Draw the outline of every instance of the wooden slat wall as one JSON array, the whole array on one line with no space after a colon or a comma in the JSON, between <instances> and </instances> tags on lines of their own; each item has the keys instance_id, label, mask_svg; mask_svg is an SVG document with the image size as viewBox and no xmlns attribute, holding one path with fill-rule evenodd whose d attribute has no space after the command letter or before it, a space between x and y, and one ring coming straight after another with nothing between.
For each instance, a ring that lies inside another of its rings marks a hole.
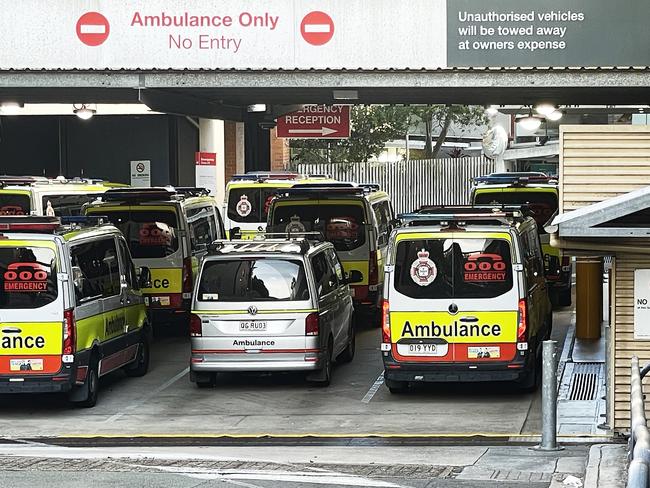
<instances>
[{"instance_id":1,"label":"wooden slat wall","mask_svg":"<svg viewBox=\"0 0 650 488\"><path fill-rule=\"evenodd\" d=\"M650 360L650 341L634 341L634 307L633 303L634 287L634 269L650 269L650 255L643 255L617 254L611 282L615 284L613 291L612 302L615 306L612 310L613 322L610 347L610 357L614 358L613 378L614 388L613 392L614 424L614 430L618 432L624 432L629 430L630 422L630 360L633 355L638 355L641 365L647 364ZM650 413L650 395L646 396L646 411ZM650 381L646 380L644 386L646 393L650 392Z\"/></svg>"},{"instance_id":2,"label":"wooden slat wall","mask_svg":"<svg viewBox=\"0 0 650 488\"><path fill-rule=\"evenodd\" d=\"M560 212L566 212L650 185L650 126L614 125L603 126L599 125L568 125L560 127Z\"/></svg>"}]
</instances>

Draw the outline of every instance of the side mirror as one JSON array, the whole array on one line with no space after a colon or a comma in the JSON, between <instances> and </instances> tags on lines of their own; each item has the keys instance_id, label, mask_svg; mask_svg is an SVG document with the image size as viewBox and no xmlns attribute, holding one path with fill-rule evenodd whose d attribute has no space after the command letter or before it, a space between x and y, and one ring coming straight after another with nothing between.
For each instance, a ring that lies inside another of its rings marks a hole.
<instances>
[{"instance_id":1,"label":"side mirror","mask_svg":"<svg viewBox=\"0 0 650 488\"><path fill-rule=\"evenodd\" d=\"M149 268L145 266L139 268L138 278L138 282L139 288L152 288L151 277L151 273Z\"/></svg>"},{"instance_id":2,"label":"side mirror","mask_svg":"<svg viewBox=\"0 0 650 488\"><path fill-rule=\"evenodd\" d=\"M230 240L237 239L241 239L241 228L239 227L232 227L229 232L229 236Z\"/></svg>"},{"instance_id":3,"label":"side mirror","mask_svg":"<svg viewBox=\"0 0 650 488\"><path fill-rule=\"evenodd\" d=\"M401 220L396 218L390 220L390 224L391 228L400 227L401 225Z\"/></svg>"},{"instance_id":4,"label":"side mirror","mask_svg":"<svg viewBox=\"0 0 650 488\"><path fill-rule=\"evenodd\" d=\"M73 266L71 269L72 273L72 279L73 283L77 290L82 291L84 277L81 268L77 266Z\"/></svg>"},{"instance_id":5,"label":"side mirror","mask_svg":"<svg viewBox=\"0 0 650 488\"><path fill-rule=\"evenodd\" d=\"M348 275L346 281L349 284L359 283L363 281L363 276L361 272L357 270L352 270Z\"/></svg>"}]
</instances>

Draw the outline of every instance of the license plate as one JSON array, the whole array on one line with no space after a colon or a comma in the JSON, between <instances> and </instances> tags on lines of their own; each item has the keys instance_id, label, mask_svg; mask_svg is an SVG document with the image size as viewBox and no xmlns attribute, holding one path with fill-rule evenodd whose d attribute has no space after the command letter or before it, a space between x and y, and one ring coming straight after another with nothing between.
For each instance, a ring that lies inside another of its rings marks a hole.
<instances>
[{"instance_id":1,"label":"license plate","mask_svg":"<svg viewBox=\"0 0 650 488\"><path fill-rule=\"evenodd\" d=\"M239 327L239 331L253 331L257 332L262 331L267 331L267 322L252 321L250 322L240 322Z\"/></svg>"},{"instance_id":2,"label":"license plate","mask_svg":"<svg viewBox=\"0 0 650 488\"><path fill-rule=\"evenodd\" d=\"M397 351L400 355L407 356L424 356L437 357L446 356L448 351L448 344L422 344L417 343L413 344L397 344Z\"/></svg>"},{"instance_id":3,"label":"license plate","mask_svg":"<svg viewBox=\"0 0 650 488\"><path fill-rule=\"evenodd\" d=\"M33 359L10 359L10 371L14 372L25 371L43 371L43 359Z\"/></svg>"}]
</instances>

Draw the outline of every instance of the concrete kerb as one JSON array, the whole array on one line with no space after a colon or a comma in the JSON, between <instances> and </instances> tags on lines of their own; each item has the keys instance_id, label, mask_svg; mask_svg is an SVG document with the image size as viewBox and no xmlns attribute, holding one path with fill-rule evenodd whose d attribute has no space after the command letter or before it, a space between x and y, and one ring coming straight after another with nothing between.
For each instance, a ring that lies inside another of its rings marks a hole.
<instances>
[{"instance_id":1,"label":"concrete kerb","mask_svg":"<svg viewBox=\"0 0 650 488\"><path fill-rule=\"evenodd\" d=\"M611 488L623 488L626 486L627 474L627 446L623 444L596 444L590 448L585 477L584 488L606 487Z\"/></svg>"}]
</instances>

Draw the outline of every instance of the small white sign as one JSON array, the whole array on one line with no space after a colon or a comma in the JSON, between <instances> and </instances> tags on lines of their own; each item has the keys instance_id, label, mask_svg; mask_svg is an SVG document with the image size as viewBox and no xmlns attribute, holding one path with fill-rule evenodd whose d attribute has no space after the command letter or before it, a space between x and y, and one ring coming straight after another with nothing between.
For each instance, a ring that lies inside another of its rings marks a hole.
<instances>
[{"instance_id":1,"label":"small white sign","mask_svg":"<svg viewBox=\"0 0 650 488\"><path fill-rule=\"evenodd\" d=\"M130 161L131 173L130 183L132 187L151 187L151 173L150 168L151 164L150 160L137 160L135 161Z\"/></svg>"},{"instance_id":2,"label":"small white sign","mask_svg":"<svg viewBox=\"0 0 650 488\"><path fill-rule=\"evenodd\" d=\"M650 269L636 269L634 276L634 340L650 340Z\"/></svg>"}]
</instances>

